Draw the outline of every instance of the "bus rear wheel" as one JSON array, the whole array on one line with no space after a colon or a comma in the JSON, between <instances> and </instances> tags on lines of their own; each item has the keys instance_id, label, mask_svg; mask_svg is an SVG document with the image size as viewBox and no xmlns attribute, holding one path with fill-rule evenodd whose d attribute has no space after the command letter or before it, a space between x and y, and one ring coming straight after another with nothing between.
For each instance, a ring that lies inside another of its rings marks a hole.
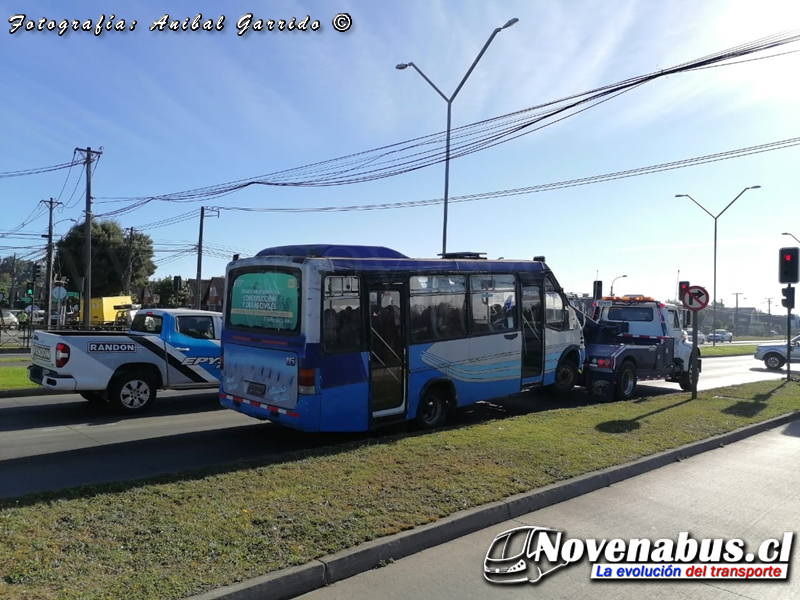
<instances>
[{"instance_id":1,"label":"bus rear wheel","mask_svg":"<svg viewBox=\"0 0 800 600\"><path fill-rule=\"evenodd\" d=\"M577 367L571 359L565 357L561 362L557 368L553 388L556 393L563 394L571 392L576 384L578 377L578 372Z\"/></svg>"},{"instance_id":2,"label":"bus rear wheel","mask_svg":"<svg viewBox=\"0 0 800 600\"><path fill-rule=\"evenodd\" d=\"M436 428L444 424L447 416L448 403L446 394L441 388L434 388L425 392L421 400L417 411L416 422L417 426L421 429L427 430Z\"/></svg>"}]
</instances>

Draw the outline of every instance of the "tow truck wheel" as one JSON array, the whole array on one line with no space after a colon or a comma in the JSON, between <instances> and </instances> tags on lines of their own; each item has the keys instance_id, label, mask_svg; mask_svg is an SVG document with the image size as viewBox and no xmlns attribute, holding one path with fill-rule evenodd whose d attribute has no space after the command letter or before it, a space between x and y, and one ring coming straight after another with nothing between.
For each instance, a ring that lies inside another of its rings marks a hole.
<instances>
[{"instance_id":1,"label":"tow truck wheel","mask_svg":"<svg viewBox=\"0 0 800 600\"><path fill-rule=\"evenodd\" d=\"M564 358L557 368L553 388L556 393L563 394L568 393L573 390L578 378L578 372L575 364L570 358Z\"/></svg>"},{"instance_id":2,"label":"tow truck wheel","mask_svg":"<svg viewBox=\"0 0 800 600\"><path fill-rule=\"evenodd\" d=\"M764 360L765 366L769 369L774 370L778 370L782 368L785 363L784 358L778 354L771 353L766 356Z\"/></svg>"},{"instance_id":3,"label":"tow truck wheel","mask_svg":"<svg viewBox=\"0 0 800 600\"><path fill-rule=\"evenodd\" d=\"M118 375L111 384L109 392L110 402L120 411L131 414L145 411L153 404L156 394L156 388L152 376L146 373L129 372Z\"/></svg>"},{"instance_id":4,"label":"tow truck wheel","mask_svg":"<svg viewBox=\"0 0 800 600\"><path fill-rule=\"evenodd\" d=\"M625 362L620 370L616 381L615 390L615 398L618 400L630 400L633 396L637 383L637 378L635 366L630 362Z\"/></svg>"}]
</instances>

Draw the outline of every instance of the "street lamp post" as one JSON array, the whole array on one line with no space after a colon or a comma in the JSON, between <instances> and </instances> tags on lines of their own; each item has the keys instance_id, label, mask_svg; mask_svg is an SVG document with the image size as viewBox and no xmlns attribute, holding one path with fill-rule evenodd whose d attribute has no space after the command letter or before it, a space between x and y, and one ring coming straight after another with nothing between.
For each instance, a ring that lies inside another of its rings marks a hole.
<instances>
[{"instance_id":1,"label":"street lamp post","mask_svg":"<svg viewBox=\"0 0 800 600\"><path fill-rule=\"evenodd\" d=\"M482 49L457 87L454 93L449 98L416 66L413 62L403 63L396 65L396 69L401 70L411 67L420 74L427 83L444 99L447 104L447 119L446 142L444 199L442 255L446 254L447 236L448 203L449 197L449 171L451 136L451 112L453 102L468 78L494 38L501 31L513 25L518 22L519 18L512 18L501 27L496 28L492 33Z\"/></svg>"},{"instance_id":2,"label":"street lamp post","mask_svg":"<svg viewBox=\"0 0 800 600\"><path fill-rule=\"evenodd\" d=\"M717 264L717 222L719 217L740 197L748 190L753 189L760 189L760 185L745 187L720 213L715 216L691 196L687 194L679 194L675 196L676 198L687 197L697 205L714 220L714 253L713 276L713 293L712 316L712 333L716 326L716 294ZM712 341L712 345L716 346L716 337Z\"/></svg>"},{"instance_id":3,"label":"street lamp post","mask_svg":"<svg viewBox=\"0 0 800 600\"><path fill-rule=\"evenodd\" d=\"M782 233L782 235L787 235L792 237L793 239L799 243L800 243L800 240L792 234L790 233Z\"/></svg>"},{"instance_id":4,"label":"street lamp post","mask_svg":"<svg viewBox=\"0 0 800 600\"><path fill-rule=\"evenodd\" d=\"M613 292L614 282L618 279L627 277L627 275L624 275L614 278L612 281L610 289L610 295L613 296Z\"/></svg>"}]
</instances>

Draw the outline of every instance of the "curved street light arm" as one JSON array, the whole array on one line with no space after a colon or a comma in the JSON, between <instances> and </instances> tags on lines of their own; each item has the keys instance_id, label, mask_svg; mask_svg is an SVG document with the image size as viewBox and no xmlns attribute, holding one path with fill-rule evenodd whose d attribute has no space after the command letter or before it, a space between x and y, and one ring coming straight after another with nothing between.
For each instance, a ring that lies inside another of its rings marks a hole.
<instances>
[{"instance_id":1,"label":"curved street light arm","mask_svg":"<svg viewBox=\"0 0 800 600\"><path fill-rule=\"evenodd\" d=\"M411 67L421 75L424 79L446 102L450 103L453 99L449 99L412 61L406 64Z\"/></svg>"},{"instance_id":2,"label":"curved street light arm","mask_svg":"<svg viewBox=\"0 0 800 600\"><path fill-rule=\"evenodd\" d=\"M496 35L503 29L501 28L496 28L492 33L476 58L454 92L449 101L452 102L460 91L463 86L474 69L484 54Z\"/></svg>"},{"instance_id":3,"label":"curved street light arm","mask_svg":"<svg viewBox=\"0 0 800 600\"><path fill-rule=\"evenodd\" d=\"M731 205L748 190L751 189L756 189L760 187L761 186L751 186L743 189L715 218L719 218Z\"/></svg>"}]
</instances>

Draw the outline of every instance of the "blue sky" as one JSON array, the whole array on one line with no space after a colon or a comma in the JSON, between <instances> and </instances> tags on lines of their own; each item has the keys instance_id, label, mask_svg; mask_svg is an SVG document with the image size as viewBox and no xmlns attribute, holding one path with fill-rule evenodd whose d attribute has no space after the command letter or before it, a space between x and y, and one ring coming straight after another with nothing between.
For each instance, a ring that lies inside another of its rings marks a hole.
<instances>
[{"instance_id":1,"label":"blue sky","mask_svg":"<svg viewBox=\"0 0 800 600\"><path fill-rule=\"evenodd\" d=\"M82 2L67 8L60 2L21 3L28 18L96 19L102 14L138 21L135 31L93 33L20 31L0 34L2 97L1 172L68 162L75 147L105 148L92 180L96 215L131 204L108 199L166 194L271 173L443 131L447 105L415 71L394 69L397 63L413 61L447 94L452 93L494 28L517 16L520 22L498 34L452 105L454 128L688 61L800 25L800 4L793 0L672 2L582 0L554 2L409 1L404 3L251 1L245 2ZM448 250L481 251L492 257L523 258L544 254L567 291L588 292L597 272L607 287L620 274L614 290L673 298L678 278L713 287L713 220L680 193L690 194L716 215L746 186L763 186L745 193L719 220L717 298L729 306L740 291L740 304L766 309L765 298L781 299L777 273L778 247L797 244L784 231L800 236L800 148L796 147L683 169L548 192L449 205ZM450 197L563 181L738 149L800 136L799 53L774 58L660 78L597 107L520 138L451 162ZM222 212L206 221L204 276L222 275L230 253L248 254L273 245L320 242L387 245L413 257L441 253L442 206L383 211L290 214ZM126 228L189 214L201 206L304 207L371 204L442 198L445 165L438 164L410 173L367 183L333 187L255 187L194 205L154 202L117 219ZM75 169L62 194L66 172L0 180L0 232L18 226L43 198L58 197L68 205L55 219L82 219L83 183L68 203L78 175ZM198 218L188 217L171 226L147 230L161 250L158 274L194 277L196 258L191 253L176 257L174 251L197 243ZM258 19L319 19L318 32L250 32L237 37L236 20L249 11ZM167 11L171 18L226 16L223 32L148 31L149 25ZM330 20L338 12L350 13L354 25L345 34L334 31ZM45 232L45 215L24 227L24 232ZM7 246L32 243L0 238L0 254L11 254ZM23 10L6 2L7 18ZM72 223L62 220L55 232L63 235ZM773 52L800 49L797 42Z\"/></svg>"}]
</instances>

